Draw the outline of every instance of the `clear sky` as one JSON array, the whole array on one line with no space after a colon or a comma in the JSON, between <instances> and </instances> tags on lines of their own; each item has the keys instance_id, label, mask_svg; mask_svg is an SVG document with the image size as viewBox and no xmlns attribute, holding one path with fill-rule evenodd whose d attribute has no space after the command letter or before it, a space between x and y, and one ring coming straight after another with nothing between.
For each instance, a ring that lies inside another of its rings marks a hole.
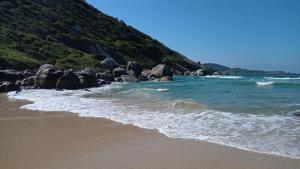
<instances>
[{"instance_id":1,"label":"clear sky","mask_svg":"<svg viewBox=\"0 0 300 169\"><path fill-rule=\"evenodd\" d=\"M196 61L219 63L227 66L269 70L282 70L300 73L300 0L86 0L91 4L103 12L107 14L123 20L129 25L134 27L160 41L171 48Z\"/></svg>"}]
</instances>

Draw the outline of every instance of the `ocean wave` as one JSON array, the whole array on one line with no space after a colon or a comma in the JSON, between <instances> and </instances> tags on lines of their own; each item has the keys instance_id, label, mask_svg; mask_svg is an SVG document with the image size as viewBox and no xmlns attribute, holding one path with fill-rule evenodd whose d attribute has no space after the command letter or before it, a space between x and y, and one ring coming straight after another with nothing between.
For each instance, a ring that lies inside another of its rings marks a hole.
<instances>
[{"instance_id":1,"label":"ocean wave","mask_svg":"<svg viewBox=\"0 0 300 169\"><path fill-rule=\"evenodd\" d=\"M275 77L264 77L264 79L273 80L300 80L300 77L281 77L283 78Z\"/></svg>"},{"instance_id":2,"label":"ocean wave","mask_svg":"<svg viewBox=\"0 0 300 169\"><path fill-rule=\"evenodd\" d=\"M256 85L261 86L269 86L275 83L276 82L270 82L262 81L258 81L257 80Z\"/></svg>"},{"instance_id":3,"label":"ocean wave","mask_svg":"<svg viewBox=\"0 0 300 169\"><path fill-rule=\"evenodd\" d=\"M228 79L240 79L245 77L241 76L235 76L221 75L213 75L211 76L205 76L205 77L209 78L213 78Z\"/></svg>"},{"instance_id":4,"label":"ocean wave","mask_svg":"<svg viewBox=\"0 0 300 169\"><path fill-rule=\"evenodd\" d=\"M36 90L26 90L18 93L12 92L7 94L10 99L24 99L32 101L33 103L22 106L22 108L34 110L47 111L63 111L77 113L81 116L88 117L100 117L109 119L126 124L132 124L143 128L156 129L167 136L175 138L182 138L200 140L218 143L235 147L242 149L265 153L281 155L296 158L300 158L300 142L294 138L300 134L300 118L294 118L290 116L285 116L275 115L271 116L243 114L224 112L206 109L198 109L200 104L184 101L178 101L170 107L168 102L163 101L155 102L148 100L144 102L141 100L130 102L128 98L123 100L112 98L91 98L83 97L91 93L101 93L115 90L120 85L113 85L102 88L92 88L92 92L81 90L74 91ZM181 113L183 108L190 108L188 107L198 107L189 112ZM160 109L154 109L153 106L157 106L159 102Z\"/></svg>"}]
</instances>

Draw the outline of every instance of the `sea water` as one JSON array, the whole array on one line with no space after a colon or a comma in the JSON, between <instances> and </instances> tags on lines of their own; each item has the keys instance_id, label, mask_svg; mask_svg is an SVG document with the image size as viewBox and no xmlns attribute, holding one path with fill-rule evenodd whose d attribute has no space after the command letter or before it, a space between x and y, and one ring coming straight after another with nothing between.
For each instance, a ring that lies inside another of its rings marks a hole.
<instances>
[{"instance_id":1,"label":"sea water","mask_svg":"<svg viewBox=\"0 0 300 169\"><path fill-rule=\"evenodd\" d=\"M47 90L25 90L19 93L12 92L8 94L10 99L26 99L34 102L21 108L36 110L49 111L65 111L75 113L85 117L98 117L107 118L122 123L135 125L143 128L156 129L167 136L174 138L180 138L198 140L222 144L247 150L296 158L300 159L300 117L294 115L300 111L300 76L273 75L251 75L223 76L192 77L176 76L173 82L152 82L130 83L116 83L98 88L94 88L89 91L79 90L71 91L67 90L63 91Z\"/></svg>"}]
</instances>

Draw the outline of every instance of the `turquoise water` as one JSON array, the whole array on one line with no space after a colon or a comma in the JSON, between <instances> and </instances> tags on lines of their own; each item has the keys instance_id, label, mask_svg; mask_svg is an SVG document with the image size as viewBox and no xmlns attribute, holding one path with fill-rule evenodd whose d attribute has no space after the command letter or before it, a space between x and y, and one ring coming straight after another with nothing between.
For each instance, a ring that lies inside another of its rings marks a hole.
<instances>
[{"instance_id":1,"label":"turquoise water","mask_svg":"<svg viewBox=\"0 0 300 169\"><path fill-rule=\"evenodd\" d=\"M206 105L210 108L216 110L238 113L261 114L286 114L298 110L300 111L300 80L297 76L287 77L283 75L238 75L236 76L221 76L199 77L199 78L179 76L175 77L174 82L168 82L160 83L150 82L134 84L130 84L123 90L127 90L135 88L146 88L167 89L167 92L162 92L158 94L167 99L173 99L190 101Z\"/></svg>"},{"instance_id":2,"label":"turquoise water","mask_svg":"<svg viewBox=\"0 0 300 169\"><path fill-rule=\"evenodd\" d=\"M149 129L155 129L169 137L199 140L221 144L257 152L285 156L300 159L300 117L295 116L295 113L300 111L300 78L296 76L290 77L283 75L238 75L234 76L187 77L176 76L173 82L160 82L122 83L116 83L102 87L94 88L90 91L78 90L74 91L36 90L27 90L17 93L9 93L9 98L16 99L27 99L34 103L23 106L23 108L36 110L49 111L66 111L78 114L85 117L100 117Z\"/></svg>"}]
</instances>

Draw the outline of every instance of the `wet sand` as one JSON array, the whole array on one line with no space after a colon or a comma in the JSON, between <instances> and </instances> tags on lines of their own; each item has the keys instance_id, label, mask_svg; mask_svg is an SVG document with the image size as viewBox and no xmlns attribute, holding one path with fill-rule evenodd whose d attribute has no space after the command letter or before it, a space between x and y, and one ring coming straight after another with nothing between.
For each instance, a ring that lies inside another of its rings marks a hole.
<instances>
[{"instance_id":1,"label":"wet sand","mask_svg":"<svg viewBox=\"0 0 300 169\"><path fill-rule=\"evenodd\" d=\"M147 130L129 125L125 125L108 120L97 118L84 118L70 113L50 112L52 113L24 110L18 108L27 102L24 101L8 101L2 94L0 97L0 168L7 169L300 169L300 160L250 152L229 147L205 142L168 138L154 130Z\"/></svg>"}]
</instances>

